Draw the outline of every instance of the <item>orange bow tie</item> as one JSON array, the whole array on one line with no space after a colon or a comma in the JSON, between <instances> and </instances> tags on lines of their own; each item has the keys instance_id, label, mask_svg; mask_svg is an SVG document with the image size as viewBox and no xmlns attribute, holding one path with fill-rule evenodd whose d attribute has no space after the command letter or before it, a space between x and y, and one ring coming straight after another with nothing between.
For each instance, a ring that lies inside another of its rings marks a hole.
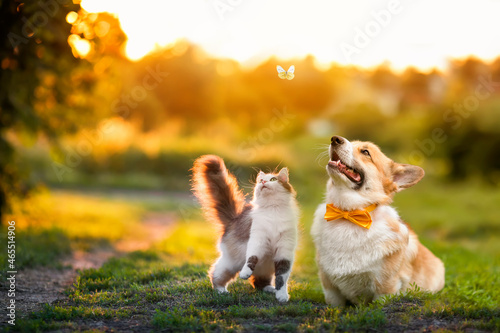
<instances>
[{"instance_id":1,"label":"orange bow tie","mask_svg":"<svg viewBox=\"0 0 500 333\"><path fill-rule=\"evenodd\" d=\"M338 219L343 218L352 222L364 228L369 229L372 223L372 219L370 213L377 207L377 203L369 206L363 210L344 211L336 207L331 204L326 204L327 208L325 216L324 215L325 220L330 221Z\"/></svg>"}]
</instances>

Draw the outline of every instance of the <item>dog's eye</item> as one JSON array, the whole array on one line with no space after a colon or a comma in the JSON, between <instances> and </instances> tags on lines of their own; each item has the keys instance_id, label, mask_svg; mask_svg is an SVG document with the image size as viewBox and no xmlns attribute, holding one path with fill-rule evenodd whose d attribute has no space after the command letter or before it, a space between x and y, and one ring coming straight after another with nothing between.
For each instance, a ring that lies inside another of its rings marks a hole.
<instances>
[{"instance_id":1,"label":"dog's eye","mask_svg":"<svg viewBox=\"0 0 500 333\"><path fill-rule=\"evenodd\" d=\"M361 153L367 156L371 157L371 156L368 150L367 149L363 149L362 148Z\"/></svg>"},{"instance_id":2,"label":"dog's eye","mask_svg":"<svg viewBox=\"0 0 500 333\"><path fill-rule=\"evenodd\" d=\"M273 177L269 180L272 181L277 181L277 178L275 177Z\"/></svg>"}]
</instances>

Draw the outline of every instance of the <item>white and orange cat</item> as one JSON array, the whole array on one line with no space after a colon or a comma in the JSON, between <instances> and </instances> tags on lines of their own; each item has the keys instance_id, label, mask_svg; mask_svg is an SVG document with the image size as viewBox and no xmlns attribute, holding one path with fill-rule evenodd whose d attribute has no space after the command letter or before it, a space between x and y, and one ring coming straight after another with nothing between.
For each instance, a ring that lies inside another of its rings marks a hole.
<instances>
[{"instance_id":1,"label":"white and orange cat","mask_svg":"<svg viewBox=\"0 0 500 333\"><path fill-rule=\"evenodd\" d=\"M220 256L210 269L209 275L214 289L222 293L227 292L227 285L240 271L240 277L244 279L251 278L251 283L255 288L274 293L279 302L286 302L289 298L287 283L293 263L297 243L299 211L295 197L295 192L289 182L288 168L282 168L279 173L259 173L254 191L253 200L249 203L245 203L245 197L239 189L235 177L229 173L222 159L213 155L205 155L195 161L193 169L193 191L200 202L207 219L220 226L222 232L218 242ZM275 287L272 286L273 274L275 278Z\"/></svg>"}]
</instances>

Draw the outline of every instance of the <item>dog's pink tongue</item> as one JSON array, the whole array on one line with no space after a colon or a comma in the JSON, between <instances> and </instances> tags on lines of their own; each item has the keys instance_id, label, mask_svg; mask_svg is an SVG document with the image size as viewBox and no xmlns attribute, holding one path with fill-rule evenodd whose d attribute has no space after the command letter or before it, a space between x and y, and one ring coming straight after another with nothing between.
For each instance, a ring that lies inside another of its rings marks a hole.
<instances>
[{"instance_id":1,"label":"dog's pink tongue","mask_svg":"<svg viewBox=\"0 0 500 333\"><path fill-rule=\"evenodd\" d=\"M343 173L353 180L357 182L358 182L361 180L361 176L357 173L353 171L348 170L343 164L340 168Z\"/></svg>"},{"instance_id":2,"label":"dog's pink tongue","mask_svg":"<svg viewBox=\"0 0 500 333\"><path fill-rule=\"evenodd\" d=\"M351 171L344 170L345 174L346 173L353 179L357 182L359 182L361 180L361 176L357 173L349 172Z\"/></svg>"},{"instance_id":3,"label":"dog's pink tongue","mask_svg":"<svg viewBox=\"0 0 500 333\"><path fill-rule=\"evenodd\" d=\"M335 166L343 173L355 181L358 182L361 180L361 176L358 173L349 171L345 165L339 160L335 161L330 161L327 163L331 166Z\"/></svg>"}]
</instances>

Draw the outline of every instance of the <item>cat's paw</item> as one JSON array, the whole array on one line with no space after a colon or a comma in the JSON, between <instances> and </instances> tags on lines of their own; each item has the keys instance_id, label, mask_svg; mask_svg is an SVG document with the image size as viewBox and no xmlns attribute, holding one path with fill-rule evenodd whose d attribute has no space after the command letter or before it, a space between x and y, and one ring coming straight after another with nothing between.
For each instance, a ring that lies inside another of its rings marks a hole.
<instances>
[{"instance_id":1,"label":"cat's paw","mask_svg":"<svg viewBox=\"0 0 500 333\"><path fill-rule=\"evenodd\" d=\"M276 293L276 289L273 286L269 285L267 287L266 285L263 289L264 292L272 293Z\"/></svg>"},{"instance_id":2,"label":"cat's paw","mask_svg":"<svg viewBox=\"0 0 500 333\"><path fill-rule=\"evenodd\" d=\"M276 292L276 298L278 301L283 303L288 301L289 300L289 296L287 292L281 290Z\"/></svg>"},{"instance_id":3,"label":"cat's paw","mask_svg":"<svg viewBox=\"0 0 500 333\"><path fill-rule=\"evenodd\" d=\"M245 265L242 270L241 270L239 275L240 277L241 278L246 280L247 279L252 275L253 271L246 265Z\"/></svg>"},{"instance_id":4,"label":"cat's paw","mask_svg":"<svg viewBox=\"0 0 500 333\"><path fill-rule=\"evenodd\" d=\"M225 288L227 287L222 287L218 286L220 287L215 287L215 290L220 294L224 294L229 293L227 289Z\"/></svg>"}]
</instances>

